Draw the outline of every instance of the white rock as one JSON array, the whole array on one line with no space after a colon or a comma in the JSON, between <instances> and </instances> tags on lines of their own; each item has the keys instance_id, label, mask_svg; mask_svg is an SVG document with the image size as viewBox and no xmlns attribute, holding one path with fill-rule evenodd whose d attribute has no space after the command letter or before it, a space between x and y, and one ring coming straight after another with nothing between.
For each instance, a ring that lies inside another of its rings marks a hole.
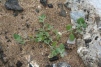
<instances>
[{"instance_id":1,"label":"white rock","mask_svg":"<svg viewBox=\"0 0 101 67\"><path fill-rule=\"evenodd\" d=\"M85 18L85 14L84 11L80 10L76 11L71 11L70 16L71 16L71 20L72 19L76 22L78 19L82 17L83 18Z\"/></svg>"},{"instance_id":2,"label":"white rock","mask_svg":"<svg viewBox=\"0 0 101 67\"><path fill-rule=\"evenodd\" d=\"M91 38L91 34L89 33L87 33L83 35L83 39L87 39Z\"/></svg>"}]
</instances>

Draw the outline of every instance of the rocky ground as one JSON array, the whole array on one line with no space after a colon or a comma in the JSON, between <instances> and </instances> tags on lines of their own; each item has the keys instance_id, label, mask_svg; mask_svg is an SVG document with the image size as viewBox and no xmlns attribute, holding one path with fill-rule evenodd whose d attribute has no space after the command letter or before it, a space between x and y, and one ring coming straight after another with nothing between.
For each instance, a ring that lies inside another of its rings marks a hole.
<instances>
[{"instance_id":1,"label":"rocky ground","mask_svg":"<svg viewBox=\"0 0 101 67\"><path fill-rule=\"evenodd\" d=\"M40 27L38 20L38 16L39 16L44 13L47 17L45 21L45 22L49 23L49 24L54 26L54 29L56 29L60 32L62 32L66 31L66 28L65 28L67 24L70 24L70 10L69 10L64 7L63 7L66 12L66 16L64 17L59 15L59 13L61 10L58 6L59 3L63 3L66 1L64 0L49 0L48 3L52 3L53 4L53 8L46 7L46 8L41 5L39 1L40 0L29 0L23 1L25 0L20 0L19 2L22 7L23 7L24 11L18 14L18 16L16 16L16 13L12 13L14 12L10 10L6 10L4 6L4 2L1 2L0 5L0 52L3 57L1 57L0 66L1 67L28 67L28 58L30 55L32 61L37 64L41 67L45 67L46 65L51 64L62 62L66 62L72 66L70 67L84 67L84 65L80 58L79 57L77 53L77 49L75 48L72 50L66 50L67 54L65 57L59 59L59 60L52 62L50 62L48 58L49 52L49 50L47 46L42 43L31 42L27 42L25 45L17 44L13 37L13 34L16 33L17 33L23 37L26 38L31 35L35 36L35 30L39 29ZM59 42L61 43L61 42L65 44L66 40L67 42L68 34L63 34ZM39 14L38 12L37 10L39 10ZM19 65L21 66L16 66Z\"/></svg>"}]
</instances>

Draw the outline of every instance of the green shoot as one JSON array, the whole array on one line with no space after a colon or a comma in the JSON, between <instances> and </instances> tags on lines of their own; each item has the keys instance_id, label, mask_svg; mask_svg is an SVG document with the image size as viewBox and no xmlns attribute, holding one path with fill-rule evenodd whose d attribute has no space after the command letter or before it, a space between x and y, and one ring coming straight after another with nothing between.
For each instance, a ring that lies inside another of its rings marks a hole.
<instances>
[{"instance_id":1,"label":"green shoot","mask_svg":"<svg viewBox=\"0 0 101 67\"><path fill-rule=\"evenodd\" d=\"M21 36L17 34L15 34L13 35L15 40L19 43L21 44L25 44L25 43Z\"/></svg>"}]
</instances>

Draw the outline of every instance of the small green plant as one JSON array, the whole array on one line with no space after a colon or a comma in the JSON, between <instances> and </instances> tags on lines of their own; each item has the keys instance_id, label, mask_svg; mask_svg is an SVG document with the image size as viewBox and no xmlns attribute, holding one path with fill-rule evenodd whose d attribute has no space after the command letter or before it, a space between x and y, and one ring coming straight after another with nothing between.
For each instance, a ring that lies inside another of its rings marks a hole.
<instances>
[{"instance_id":1,"label":"small green plant","mask_svg":"<svg viewBox=\"0 0 101 67\"><path fill-rule=\"evenodd\" d=\"M43 23L46 17L43 13L40 17L39 15L39 22L42 22Z\"/></svg>"},{"instance_id":2,"label":"small green plant","mask_svg":"<svg viewBox=\"0 0 101 67\"><path fill-rule=\"evenodd\" d=\"M87 26L87 24L86 24L84 19L83 18L79 18L77 21L77 23L76 32L81 33L83 29L85 29Z\"/></svg>"},{"instance_id":3,"label":"small green plant","mask_svg":"<svg viewBox=\"0 0 101 67\"><path fill-rule=\"evenodd\" d=\"M65 49L63 44L60 44L58 47L57 45L57 41L55 42L53 42L54 38L51 38L53 37L49 34L54 32L56 36L56 40L59 40L61 35L57 32L59 31L52 31L53 27L52 25L51 27L51 25L44 22L44 21L46 17L43 13L40 17L39 15L39 21L41 25L41 27L38 31L35 37L35 41L38 42L42 42L46 44L50 47L51 51L50 55L48 56L51 57L51 58L60 54L61 58L62 57L64 56L63 52L64 54Z\"/></svg>"},{"instance_id":4,"label":"small green plant","mask_svg":"<svg viewBox=\"0 0 101 67\"><path fill-rule=\"evenodd\" d=\"M75 30L76 30L77 33L81 33L83 30L84 29L87 27L87 24L86 24L84 19L83 18L79 18L77 21L77 25ZM66 29L70 32L69 39L70 41L74 41L75 37L73 33L74 33L74 28L73 30L72 25L68 24L66 27Z\"/></svg>"},{"instance_id":5,"label":"small green plant","mask_svg":"<svg viewBox=\"0 0 101 67\"><path fill-rule=\"evenodd\" d=\"M19 43L21 44L25 44L25 42L20 35L16 34L13 35L15 40Z\"/></svg>"},{"instance_id":6,"label":"small green plant","mask_svg":"<svg viewBox=\"0 0 101 67\"><path fill-rule=\"evenodd\" d=\"M44 21L46 17L43 13L40 17L39 15L39 22L41 22L42 26L38 31L36 35L35 41L38 42L44 42L44 43L49 45L52 41L52 39L49 33L49 32L53 27L51 25L44 23Z\"/></svg>"},{"instance_id":7,"label":"small green plant","mask_svg":"<svg viewBox=\"0 0 101 67\"><path fill-rule=\"evenodd\" d=\"M69 23L66 27L66 29L70 32L69 39L70 41L74 41L75 37L73 33L72 25L69 25Z\"/></svg>"},{"instance_id":8,"label":"small green plant","mask_svg":"<svg viewBox=\"0 0 101 67\"><path fill-rule=\"evenodd\" d=\"M50 43L51 41L52 43L52 39L49 34L49 33L43 30L44 31L40 31L37 33L35 41L38 42L43 42L49 45Z\"/></svg>"},{"instance_id":9,"label":"small green plant","mask_svg":"<svg viewBox=\"0 0 101 67\"><path fill-rule=\"evenodd\" d=\"M51 58L60 54L61 57L64 57L65 48L63 44L60 44L57 48L56 44L57 46L57 42L53 42L51 46L51 55L50 53L49 58Z\"/></svg>"}]
</instances>

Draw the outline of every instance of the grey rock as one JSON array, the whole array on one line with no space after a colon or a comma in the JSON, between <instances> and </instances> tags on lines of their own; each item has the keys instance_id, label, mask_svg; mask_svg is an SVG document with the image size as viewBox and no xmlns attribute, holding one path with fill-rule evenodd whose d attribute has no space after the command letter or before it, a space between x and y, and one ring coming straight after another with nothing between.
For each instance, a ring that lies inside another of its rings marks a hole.
<instances>
[{"instance_id":1,"label":"grey rock","mask_svg":"<svg viewBox=\"0 0 101 67\"><path fill-rule=\"evenodd\" d=\"M40 0L40 2L45 8L47 5L47 0Z\"/></svg>"},{"instance_id":2,"label":"grey rock","mask_svg":"<svg viewBox=\"0 0 101 67\"><path fill-rule=\"evenodd\" d=\"M52 4L48 4L49 9L50 8L53 8L53 5Z\"/></svg>"},{"instance_id":3,"label":"grey rock","mask_svg":"<svg viewBox=\"0 0 101 67\"><path fill-rule=\"evenodd\" d=\"M36 12L39 13L39 9L35 9Z\"/></svg>"},{"instance_id":4,"label":"grey rock","mask_svg":"<svg viewBox=\"0 0 101 67\"><path fill-rule=\"evenodd\" d=\"M66 11L65 10L61 10L59 13L60 16L64 17L68 16L66 14Z\"/></svg>"},{"instance_id":5,"label":"grey rock","mask_svg":"<svg viewBox=\"0 0 101 67\"><path fill-rule=\"evenodd\" d=\"M61 62L57 64L57 67L70 67L72 66L65 62Z\"/></svg>"},{"instance_id":6,"label":"grey rock","mask_svg":"<svg viewBox=\"0 0 101 67\"><path fill-rule=\"evenodd\" d=\"M23 8L19 5L18 0L7 0L5 3L5 8L9 10L19 11L23 11Z\"/></svg>"},{"instance_id":7,"label":"grey rock","mask_svg":"<svg viewBox=\"0 0 101 67\"><path fill-rule=\"evenodd\" d=\"M71 9L70 3L68 2L67 1L64 5L67 9Z\"/></svg>"},{"instance_id":8,"label":"grey rock","mask_svg":"<svg viewBox=\"0 0 101 67\"><path fill-rule=\"evenodd\" d=\"M85 14L84 11L80 10L76 11L71 11L70 15L72 19L76 22L77 20L78 19L82 17L83 18L85 18Z\"/></svg>"}]
</instances>

